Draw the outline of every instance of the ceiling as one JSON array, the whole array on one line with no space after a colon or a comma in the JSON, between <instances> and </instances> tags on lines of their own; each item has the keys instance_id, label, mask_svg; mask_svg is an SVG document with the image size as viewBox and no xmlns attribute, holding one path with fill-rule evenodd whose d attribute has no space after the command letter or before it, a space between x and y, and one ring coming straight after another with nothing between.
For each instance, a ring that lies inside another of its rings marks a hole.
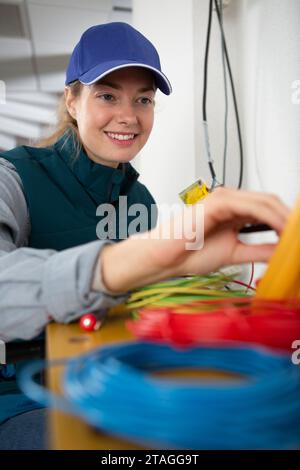
<instances>
[{"instance_id":1,"label":"ceiling","mask_svg":"<svg viewBox=\"0 0 300 470\"><path fill-rule=\"evenodd\" d=\"M31 142L39 138L45 133L45 129L54 124L56 119L55 112L58 95L63 91L65 70L71 52L83 31L92 25L112 21L122 21L131 22L131 0L0 0L0 150L6 150L16 145Z\"/></svg>"}]
</instances>

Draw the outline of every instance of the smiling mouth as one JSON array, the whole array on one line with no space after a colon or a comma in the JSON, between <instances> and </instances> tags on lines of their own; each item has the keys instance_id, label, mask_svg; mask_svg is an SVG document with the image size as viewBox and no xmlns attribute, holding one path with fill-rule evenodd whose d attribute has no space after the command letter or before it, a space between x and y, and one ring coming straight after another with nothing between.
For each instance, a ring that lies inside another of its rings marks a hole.
<instances>
[{"instance_id":1,"label":"smiling mouth","mask_svg":"<svg viewBox=\"0 0 300 470\"><path fill-rule=\"evenodd\" d=\"M136 138L138 134L132 133L116 133L112 132L104 131L107 136L111 139L122 142L128 141L126 142L132 141Z\"/></svg>"}]
</instances>

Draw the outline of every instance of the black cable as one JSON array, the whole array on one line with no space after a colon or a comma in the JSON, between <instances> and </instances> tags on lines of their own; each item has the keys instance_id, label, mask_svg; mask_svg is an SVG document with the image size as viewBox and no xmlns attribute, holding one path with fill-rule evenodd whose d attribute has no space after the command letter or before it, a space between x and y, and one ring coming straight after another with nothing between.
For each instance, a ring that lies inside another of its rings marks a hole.
<instances>
[{"instance_id":1,"label":"black cable","mask_svg":"<svg viewBox=\"0 0 300 470\"><path fill-rule=\"evenodd\" d=\"M255 224L253 225L247 225L242 228L239 232L240 233L249 233L267 231L272 231L273 229L273 228L266 224Z\"/></svg>"},{"instance_id":2,"label":"black cable","mask_svg":"<svg viewBox=\"0 0 300 470\"><path fill-rule=\"evenodd\" d=\"M207 83L208 61L209 48L210 40L211 29L212 17L212 7L213 3L212 0L210 0L209 5L209 12L208 21L207 32L206 41L205 52L204 71L203 90L202 105L202 109L203 121L207 121L206 105L207 97Z\"/></svg>"},{"instance_id":3,"label":"black cable","mask_svg":"<svg viewBox=\"0 0 300 470\"><path fill-rule=\"evenodd\" d=\"M237 128L239 145L240 151L240 171L239 178L238 189L240 189L242 185L243 175L244 160L243 153L243 146L241 132L239 116L235 90L232 73L227 48L225 36L220 16L220 12L217 0L214 0L215 7L216 11L221 32L223 42L226 61L229 75L232 93L233 100L236 119ZM209 2L212 3L212 0Z\"/></svg>"},{"instance_id":4,"label":"black cable","mask_svg":"<svg viewBox=\"0 0 300 470\"><path fill-rule=\"evenodd\" d=\"M221 45L222 67L223 71L224 91L225 104L224 127L224 139L223 162L223 174L222 183L225 187L226 183L226 172L227 160L228 138L228 96L227 75L226 62L224 48L224 43L223 39L222 34L220 35L221 41ZM218 0L219 4L220 16L220 21L221 27L223 30L223 0Z\"/></svg>"},{"instance_id":5,"label":"black cable","mask_svg":"<svg viewBox=\"0 0 300 470\"><path fill-rule=\"evenodd\" d=\"M213 166L213 162L211 158L209 144L207 124L206 101L207 103L207 86L208 64L208 60L210 40L211 31L212 15L213 0L210 0L209 5L209 10L207 31L206 40L205 52L204 71L203 85L202 106L202 115L204 127L205 137L205 143L208 161L208 163L212 178L212 189L215 185L216 181L216 174Z\"/></svg>"}]
</instances>

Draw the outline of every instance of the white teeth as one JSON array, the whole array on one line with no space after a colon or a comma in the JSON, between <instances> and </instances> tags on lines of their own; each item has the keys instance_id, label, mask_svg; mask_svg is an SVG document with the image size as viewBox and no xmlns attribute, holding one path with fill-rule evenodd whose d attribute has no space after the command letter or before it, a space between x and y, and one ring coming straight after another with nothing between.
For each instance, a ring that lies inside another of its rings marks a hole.
<instances>
[{"instance_id":1,"label":"white teeth","mask_svg":"<svg viewBox=\"0 0 300 470\"><path fill-rule=\"evenodd\" d=\"M121 140L132 140L134 138L135 134L126 134L128 135L119 134L109 133L108 131L107 135L112 138L114 139Z\"/></svg>"}]
</instances>

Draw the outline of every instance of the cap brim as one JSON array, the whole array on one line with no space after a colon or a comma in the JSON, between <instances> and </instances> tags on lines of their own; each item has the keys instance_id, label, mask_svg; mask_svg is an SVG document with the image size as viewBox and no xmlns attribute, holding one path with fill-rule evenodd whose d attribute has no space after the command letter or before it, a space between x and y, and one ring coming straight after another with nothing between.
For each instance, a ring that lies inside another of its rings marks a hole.
<instances>
[{"instance_id":1,"label":"cap brim","mask_svg":"<svg viewBox=\"0 0 300 470\"><path fill-rule=\"evenodd\" d=\"M151 71L155 76L156 85L164 94L168 95L172 93L172 87L168 79L162 72L155 68L145 64L131 61L113 61L104 64L98 65L93 68L87 72L83 74L78 78L80 82L86 85L90 85L100 80L109 74L117 70L128 67L139 67L147 69Z\"/></svg>"}]
</instances>

